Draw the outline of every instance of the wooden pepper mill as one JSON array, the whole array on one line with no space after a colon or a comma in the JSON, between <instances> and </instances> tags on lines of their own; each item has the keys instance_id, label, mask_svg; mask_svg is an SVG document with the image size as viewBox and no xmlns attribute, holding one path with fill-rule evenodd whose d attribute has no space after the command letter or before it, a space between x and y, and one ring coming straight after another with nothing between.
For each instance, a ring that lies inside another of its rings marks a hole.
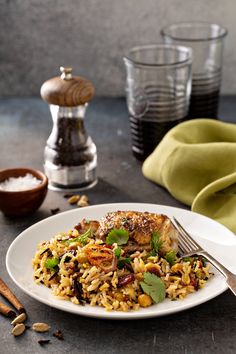
<instances>
[{"instance_id":1,"label":"wooden pepper mill","mask_svg":"<svg viewBox=\"0 0 236 354\"><path fill-rule=\"evenodd\" d=\"M44 100L49 103L53 121L53 128L46 144L44 156L45 164L44 163L45 172L49 180L49 188L56 190L69 190L69 191L88 188L94 185L97 181L96 177L97 157L96 147L90 136L87 135L84 124L84 117L88 103L94 95L94 87L91 82L81 77L76 76L72 76L72 68L67 68L61 67L61 76L52 78L44 83L41 88L41 95Z\"/></svg>"}]
</instances>

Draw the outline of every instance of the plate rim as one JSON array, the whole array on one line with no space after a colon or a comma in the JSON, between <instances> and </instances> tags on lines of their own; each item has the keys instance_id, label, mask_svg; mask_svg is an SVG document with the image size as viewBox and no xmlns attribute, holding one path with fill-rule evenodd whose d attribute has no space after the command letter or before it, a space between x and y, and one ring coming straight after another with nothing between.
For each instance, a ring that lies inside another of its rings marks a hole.
<instances>
[{"instance_id":1,"label":"plate rim","mask_svg":"<svg viewBox=\"0 0 236 354\"><path fill-rule=\"evenodd\" d=\"M175 314L203 304L225 292L228 288L226 281L218 291L211 293L203 299L196 300L192 303L180 306L180 308L175 308L171 310L167 308L159 312L145 313L138 311L123 312L115 311L107 312L104 308L104 312L81 312L75 311L71 308L65 308L59 303L64 300L58 300L58 303L50 303L50 301L32 292L26 288L16 279L12 273L10 263L10 258L11 254L14 250L14 248L22 237L36 227L38 227L46 221L55 220L62 217L66 214L79 214L80 209L74 209L68 210L55 215L49 216L37 222L20 232L11 243L7 251L5 260L7 271L13 281L23 292L39 302L56 309L59 310L77 315L93 318L113 320L127 320L144 319L158 317ZM112 207L123 208L124 211L126 207L131 206L145 207L168 208L182 212L190 215L194 214L218 225L224 229L234 237L235 237L234 233L223 225L208 217L187 209L161 204L133 202L120 202L118 203L106 203L89 206L83 208L84 211L105 207L107 208Z\"/></svg>"}]
</instances>

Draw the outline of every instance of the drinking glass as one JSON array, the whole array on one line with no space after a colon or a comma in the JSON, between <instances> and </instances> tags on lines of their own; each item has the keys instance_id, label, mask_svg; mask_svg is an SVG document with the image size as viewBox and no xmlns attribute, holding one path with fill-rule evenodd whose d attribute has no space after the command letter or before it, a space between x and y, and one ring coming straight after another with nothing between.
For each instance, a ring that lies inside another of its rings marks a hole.
<instances>
[{"instance_id":1,"label":"drinking glass","mask_svg":"<svg viewBox=\"0 0 236 354\"><path fill-rule=\"evenodd\" d=\"M217 118L218 112L218 106L222 72L222 63L224 39L227 34L227 30L217 24L212 24L200 22L194 22L190 23L185 23L173 24L162 29L161 33L165 44L180 45L191 47L193 51L192 78L192 90L190 102L189 118Z\"/></svg>"},{"instance_id":2,"label":"drinking glass","mask_svg":"<svg viewBox=\"0 0 236 354\"><path fill-rule=\"evenodd\" d=\"M192 53L191 49L182 46L168 45L161 44L159 45L149 45L132 48L124 59L127 77L126 84L126 93L127 103L130 119L130 125L132 144L132 150L135 157L142 161L152 152L169 129L185 119L188 113L191 89L191 73Z\"/></svg>"}]
</instances>

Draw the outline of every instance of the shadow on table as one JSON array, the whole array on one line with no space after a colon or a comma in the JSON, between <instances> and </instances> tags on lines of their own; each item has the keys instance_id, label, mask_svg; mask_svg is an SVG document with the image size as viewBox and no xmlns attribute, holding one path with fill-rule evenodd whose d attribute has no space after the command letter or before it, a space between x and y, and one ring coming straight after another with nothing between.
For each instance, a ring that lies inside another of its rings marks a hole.
<instances>
[{"instance_id":1,"label":"shadow on table","mask_svg":"<svg viewBox=\"0 0 236 354\"><path fill-rule=\"evenodd\" d=\"M103 179L99 179L97 184L93 189L89 190L87 194L90 196L91 193L91 199L92 205L97 204L111 203L128 202L134 202L138 200L136 199L123 190L120 189L113 184ZM126 180L124 183L128 184L131 182Z\"/></svg>"}]
</instances>

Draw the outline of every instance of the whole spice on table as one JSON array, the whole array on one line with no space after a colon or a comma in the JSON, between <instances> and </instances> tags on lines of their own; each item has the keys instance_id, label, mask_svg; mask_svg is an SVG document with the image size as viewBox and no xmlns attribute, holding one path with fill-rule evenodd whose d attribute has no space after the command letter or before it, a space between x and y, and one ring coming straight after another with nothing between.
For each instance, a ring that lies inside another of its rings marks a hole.
<instances>
[{"instance_id":1,"label":"whole spice on table","mask_svg":"<svg viewBox=\"0 0 236 354\"><path fill-rule=\"evenodd\" d=\"M87 195L82 195L77 203L78 206L80 207L84 207L89 205L88 200L88 199Z\"/></svg>"},{"instance_id":2,"label":"whole spice on table","mask_svg":"<svg viewBox=\"0 0 236 354\"><path fill-rule=\"evenodd\" d=\"M38 343L42 346L46 345L44 344L49 344L50 342L50 340L49 339L45 340L41 339L42 340L38 340Z\"/></svg>"},{"instance_id":3,"label":"whole spice on table","mask_svg":"<svg viewBox=\"0 0 236 354\"><path fill-rule=\"evenodd\" d=\"M77 205L77 206L82 207L88 206L89 204L88 200L89 200L87 195L83 195L81 196L76 194L74 195L70 195L67 201L70 205L78 204Z\"/></svg>"},{"instance_id":4,"label":"whole spice on table","mask_svg":"<svg viewBox=\"0 0 236 354\"><path fill-rule=\"evenodd\" d=\"M0 277L0 294L6 298L18 311L20 313L26 312L25 309L21 303L17 298L12 292L10 289Z\"/></svg>"},{"instance_id":5,"label":"whole spice on table","mask_svg":"<svg viewBox=\"0 0 236 354\"><path fill-rule=\"evenodd\" d=\"M44 323L34 323L32 327L33 330L37 332L47 332L50 328L50 326L48 324Z\"/></svg>"},{"instance_id":6,"label":"whole spice on table","mask_svg":"<svg viewBox=\"0 0 236 354\"><path fill-rule=\"evenodd\" d=\"M13 328L11 332L14 336L19 336L24 333L25 329L25 325L22 323L18 324L16 324Z\"/></svg>"},{"instance_id":7,"label":"whole spice on table","mask_svg":"<svg viewBox=\"0 0 236 354\"><path fill-rule=\"evenodd\" d=\"M72 205L77 203L80 199L80 195L72 195L70 198L69 196L68 203Z\"/></svg>"},{"instance_id":8,"label":"whole spice on table","mask_svg":"<svg viewBox=\"0 0 236 354\"><path fill-rule=\"evenodd\" d=\"M58 330L54 332L53 335L55 337L60 340L64 340L63 334L61 330Z\"/></svg>"},{"instance_id":9,"label":"whole spice on table","mask_svg":"<svg viewBox=\"0 0 236 354\"><path fill-rule=\"evenodd\" d=\"M23 313L21 314L14 319L11 323L13 325L20 324L18 323L23 323L26 319L27 318L26 313Z\"/></svg>"},{"instance_id":10,"label":"whole spice on table","mask_svg":"<svg viewBox=\"0 0 236 354\"><path fill-rule=\"evenodd\" d=\"M58 213L59 211L60 213L60 208L55 208L50 210L52 215L54 215Z\"/></svg>"},{"instance_id":11,"label":"whole spice on table","mask_svg":"<svg viewBox=\"0 0 236 354\"><path fill-rule=\"evenodd\" d=\"M80 207L85 207L89 205L87 201L86 200L82 200L82 199L78 201L77 205Z\"/></svg>"},{"instance_id":12,"label":"whole spice on table","mask_svg":"<svg viewBox=\"0 0 236 354\"><path fill-rule=\"evenodd\" d=\"M73 196L73 194L69 193L67 193L62 196L67 199Z\"/></svg>"},{"instance_id":13,"label":"whole spice on table","mask_svg":"<svg viewBox=\"0 0 236 354\"><path fill-rule=\"evenodd\" d=\"M16 316L15 312L9 307L3 303L0 302L0 313L10 318L12 317L12 318Z\"/></svg>"}]
</instances>

